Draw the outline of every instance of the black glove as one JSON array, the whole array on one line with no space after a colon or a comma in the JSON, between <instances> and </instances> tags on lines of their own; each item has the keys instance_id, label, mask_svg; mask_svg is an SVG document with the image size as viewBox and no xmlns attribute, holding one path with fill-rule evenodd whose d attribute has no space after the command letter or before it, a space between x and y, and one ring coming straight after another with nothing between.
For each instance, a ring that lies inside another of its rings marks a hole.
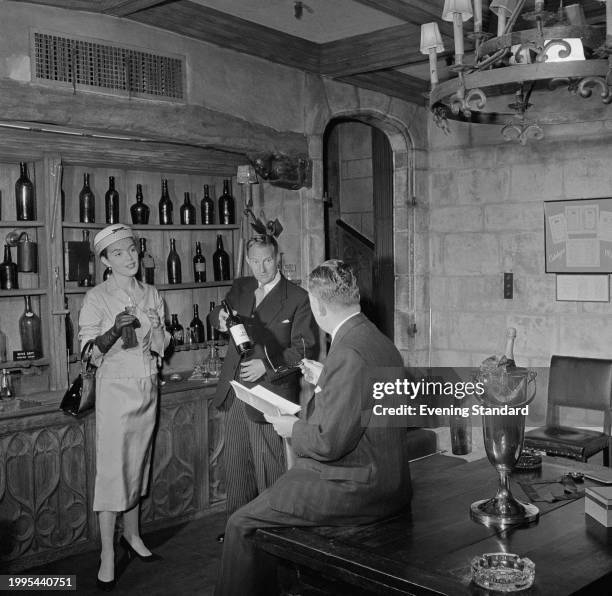
<instances>
[{"instance_id":1,"label":"black glove","mask_svg":"<svg viewBox=\"0 0 612 596\"><path fill-rule=\"evenodd\" d=\"M123 312L117 314L114 325L105 333L95 338L94 343L102 353L107 353L121 335L123 328L132 325L136 319L136 316Z\"/></svg>"}]
</instances>

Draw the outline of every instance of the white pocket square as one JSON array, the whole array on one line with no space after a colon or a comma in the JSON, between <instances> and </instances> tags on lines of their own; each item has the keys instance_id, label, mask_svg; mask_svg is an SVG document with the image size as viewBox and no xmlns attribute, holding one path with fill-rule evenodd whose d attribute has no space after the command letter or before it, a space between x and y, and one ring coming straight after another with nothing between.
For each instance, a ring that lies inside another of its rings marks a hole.
<instances>
[{"instance_id":1,"label":"white pocket square","mask_svg":"<svg viewBox=\"0 0 612 596\"><path fill-rule=\"evenodd\" d=\"M317 385L314 390L314 392L315 394L320 392L322 391L321 387Z\"/></svg>"},{"instance_id":2,"label":"white pocket square","mask_svg":"<svg viewBox=\"0 0 612 596\"><path fill-rule=\"evenodd\" d=\"M289 319L286 319L281 322L283 324L287 324L291 322Z\"/></svg>"}]
</instances>

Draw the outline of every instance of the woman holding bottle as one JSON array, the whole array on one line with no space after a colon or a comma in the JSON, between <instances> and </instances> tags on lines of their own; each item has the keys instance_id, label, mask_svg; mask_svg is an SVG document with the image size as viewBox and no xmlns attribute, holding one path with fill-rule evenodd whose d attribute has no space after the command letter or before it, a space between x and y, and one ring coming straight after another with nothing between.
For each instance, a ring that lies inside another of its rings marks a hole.
<instances>
[{"instance_id":1,"label":"woman holding bottle","mask_svg":"<svg viewBox=\"0 0 612 596\"><path fill-rule=\"evenodd\" d=\"M139 255L131 228L122 223L106 227L94 237L94 249L104 266L113 269L107 280L88 291L84 299L79 319L79 337L82 346L89 341L94 341L93 361L98 367L96 378L96 471L93 509L98 513L102 550L97 582L100 589L110 592L115 586L114 532L117 513L123 513L123 534L120 541L130 558L136 557L148 562L159 559L143 543L139 530L139 500L147 492L154 430L157 408L157 356L162 356L171 338L163 327L164 312L163 301L154 286L140 283L136 278L139 264Z\"/></svg>"}]
</instances>

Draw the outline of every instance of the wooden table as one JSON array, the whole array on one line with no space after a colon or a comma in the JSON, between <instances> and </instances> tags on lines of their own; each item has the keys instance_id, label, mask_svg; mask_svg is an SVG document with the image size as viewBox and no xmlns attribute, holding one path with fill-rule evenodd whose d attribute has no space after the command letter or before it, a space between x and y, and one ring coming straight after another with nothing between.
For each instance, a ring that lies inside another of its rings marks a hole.
<instances>
[{"instance_id":1,"label":"wooden table","mask_svg":"<svg viewBox=\"0 0 612 596\"><path fill-rule=\"evenodd\" d=\"M310 578L323 578L322 585L328 585L330 594L378 594L391 595L422 594L471 595L500 594L480 589L471 582L470 560L481 553L506 551L529 557L536 565L536 580L531 590L520 592L532 596L548 596L612 594L612 534L584 514L584 497L572 501L536 502L541 512L538 523L529 527L511 529L501 533L472 521L469 512L470 504L477 500L493 496L496 491L497 474L486 459L455 465L445 456L433 456L412 464L414 494L410 513L369 526L345 528L292 528L259 530L255 538L259 547L276 556L295 565ZM544 458L542 471L516 474L511 482L515 497L527 499L516 481L558 480L568 468L564 459Z\"/></svg>"}]
</instances>

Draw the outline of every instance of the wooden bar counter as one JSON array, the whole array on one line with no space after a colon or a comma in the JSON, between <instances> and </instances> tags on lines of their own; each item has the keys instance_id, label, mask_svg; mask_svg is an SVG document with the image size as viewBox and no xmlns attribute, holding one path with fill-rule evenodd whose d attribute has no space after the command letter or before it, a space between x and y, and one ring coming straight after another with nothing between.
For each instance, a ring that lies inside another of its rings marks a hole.
<instances>
[{"instance_id":1,"label":"wooden bar counter","mask_svg":"<svg viewBox=\"0 0 612 596\"><path fill-rule=\"evenodd\" d=\"M58 409L63 391L23 398L23 406L15 410L16 404L0 404L0 571L12 572L94 548L98 539L98 524L92 508L95 467L95 420L92 412L78 419L66 415ZM174 524L200 516L224 500L220 454L223 443L223 419L211 402L216 382L188 381L167 381L161 388L160 406L154 446L152 473L149 493L142 503L142 526L144 531Z\"/></svg>"}]
</instances>

